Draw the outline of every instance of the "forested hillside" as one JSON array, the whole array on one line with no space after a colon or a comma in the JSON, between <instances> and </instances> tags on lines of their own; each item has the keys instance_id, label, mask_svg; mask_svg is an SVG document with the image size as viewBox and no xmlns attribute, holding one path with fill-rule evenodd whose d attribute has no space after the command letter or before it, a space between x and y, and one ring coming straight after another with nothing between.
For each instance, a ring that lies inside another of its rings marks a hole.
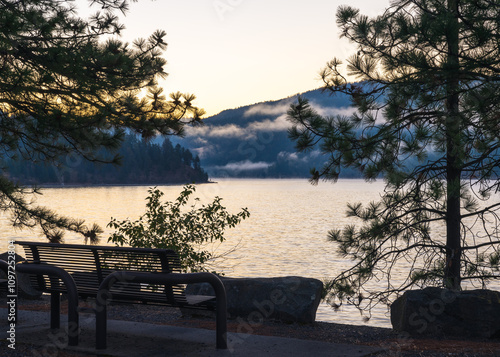
<instances>
[{"instance_id":1,"label":"forested hillside","mask_svg":"<svg viewBox=\"0 0 500 357\"><path fill-rule=\"evenodd\" d=\"M199 157L194 155L187 149L178 144L174 146L168 137L159 143L151 142L146 142L133 135L127 135L119 151L122 161L120 166L107 164L91 163L79 157L68 156L61 162L56 165L47 165L43 163L34 164L28 161L21 160L8 162L7 174L13 179L24 184L68 184L89 185L112 184L140 184L201 183L208 181L208 174L201 168Z\"/></svg>"},{"instance_id":2,"label":"forested hillside","mask_svg":"<svg viewBox=\"0 0 500 357\"><path fill-rule=\"evenodd\" d=\"M263 178L288 177L309 177L310 168L321 165L326 161L319 151L313 151L306 153L297 153L294 143L288 138L288 130L292 125L287 119L287 113L291 103L297 102L297 95L279 100L264 102L225 111L203 120L206 125L194 127L186 127L186 138L172 138L173 142L178 142L195 153L200 157L202 165L211 177L259 177ZM345 96L338 96L334 97L320 90L314 90L302 94L319 113L332 116L346 114L351 111L349 98ZM342 177L355 177L359 174L353 170L347 170L342 173Z\"/></svg>"}]
</instances>

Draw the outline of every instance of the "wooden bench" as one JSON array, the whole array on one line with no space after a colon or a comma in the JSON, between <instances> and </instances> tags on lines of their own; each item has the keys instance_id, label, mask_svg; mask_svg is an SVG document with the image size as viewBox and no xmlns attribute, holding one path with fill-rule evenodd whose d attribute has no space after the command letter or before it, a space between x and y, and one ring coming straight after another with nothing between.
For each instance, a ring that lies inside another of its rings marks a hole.
<instances>
[{"instance_id":1,"label":"wooden bench","mask_svg":"<svg viewBox=\"0 0 500 357\"><path fill-rule=\"evenodd\" d=\"M16 271L23 273L29 273L31 282L36 289L51 294L51 328L60 328L60 293L68 294L68 337L69 345L78 345L78 298L94 298L96 319L96 349L106 349L106 306L109 302L133 304L150 304L209 310L216 310L216 346L220 349L227 349L227 307L226 296L223 284L216 275L209 273L181 273L179 256L173 250L105 246L62 244L19 241L15 243L23 247L26 255L26 261L16 265ZM216 292L216 296L192 296L184 294L184 283L209 282Z\"/></svg>"}]
</instances>

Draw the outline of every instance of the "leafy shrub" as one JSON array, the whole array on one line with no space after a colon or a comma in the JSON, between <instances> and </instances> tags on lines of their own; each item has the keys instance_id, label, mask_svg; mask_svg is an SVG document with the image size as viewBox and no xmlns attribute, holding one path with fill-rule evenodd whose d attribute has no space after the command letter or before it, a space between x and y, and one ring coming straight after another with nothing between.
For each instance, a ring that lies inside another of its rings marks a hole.
<instances>
[{"instance_id":1,"label":"leafy shrub","mask_svg":"<svg viewBox=\"0 0 500 357\"><path fill-rule=\"evenodd\" d=\"M207 243L221 242L225 240L224 233L225 229L234 227L250 215L247 209L243 208L241 212L234 214L228 213L225 207L221 205L221 198L217 196L211 203L197 207L200 198L195 198L193 203L188 210L183 210L196 189L194 185L185 185L176 200L172 202L161 202L163 192L156 188L149 188L145 214L135 221L126 220L118 221L113 217L107 226L117 230L109 237L108 241L123 246L157 248L174 250L179 254L183 270L192 272L199 271L207 271L206 263L215 258L214 253L206 250Z\"/></svg>"}]
</instances>

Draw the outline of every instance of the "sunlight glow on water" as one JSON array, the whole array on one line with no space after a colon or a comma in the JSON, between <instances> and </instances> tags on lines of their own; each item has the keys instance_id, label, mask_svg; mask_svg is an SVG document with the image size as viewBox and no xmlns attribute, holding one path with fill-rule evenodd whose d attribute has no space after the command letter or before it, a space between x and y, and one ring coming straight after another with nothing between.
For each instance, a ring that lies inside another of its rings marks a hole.
<instances>
[{"instance_id":1,"label":"sunlight glow on water","mask_svg":"<svg viewBox=\"0 0 500 357\"><path fill-rule=\"evenodd\" d=\"M326 241L327 232L334 227L340 228L351 222L345 215L347 202L367 202L379 199L384 186L384 182L367 183L362 180L342 180L335 184L324 183L314 186L304 179L293 179L279 180L225 179L213 184L198 185L195 195L203 202L211 202L215 196L223 197L222 203L232 214L246 206L252 215L237 227L226 232L226 241L217 248L217 252L223 252L236 247L218 267L229 277L252 277L301 276L321 279L335 275L353 263L338 256L335 251L335 245ZM38 203L72 217L84 219L88 224L97 223L105 230L100 243L105 245L111 230L105 227L112 217L122 220L128 218L134 220L144 213L148 186L120 186L116 187L49 188L43 190L44 195L38 198ZM328 305L321 303L316 320L359 325L365 324L356 308L344 306L336 313ZM5 252L8 238L45 241L38 232L16 231L9 225L8 218L3 216L0 220L2 227L0 248ZM391 327L388 312L383 306L372 310L372 317L368 324L374 326ZM161 186L166 201L175 199L183 186ZM83 243L82 238L68 234L65 238L66 243Z\"/></svg>"}]
</instances>

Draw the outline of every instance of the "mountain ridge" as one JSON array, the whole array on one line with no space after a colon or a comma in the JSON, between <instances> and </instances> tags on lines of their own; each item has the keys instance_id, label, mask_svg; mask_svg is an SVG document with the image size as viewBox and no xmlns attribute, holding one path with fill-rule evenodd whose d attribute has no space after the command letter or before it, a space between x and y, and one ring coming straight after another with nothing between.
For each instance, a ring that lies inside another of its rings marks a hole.
<instances>
[{"instance_id":1,"label":"mountain ridge","mask_svg":"<svg viewBox=\"0 0 500 357\"><path fill-rule=\"evenodd\" d=\"M268 178L309 177L310 168L321 166L325 160L318 150L307 153L297 153L293 142L288 137L288 130L291 126L286 114L292 103L296 102L298 95L308 99L311 106L322 115L345 115L351 113L349 96L343 95L334 96L320 89L315 89L307 92L295 94L285 98L256 103L222 111L203 120L204 125L187 128L185 137L172 139L174 143L179 143L200 157L201 166L206 170L210 177L253 177ZM353 171L349 170L344 173L344 177L360 177Z\"/></svg>"}]
</instances>

